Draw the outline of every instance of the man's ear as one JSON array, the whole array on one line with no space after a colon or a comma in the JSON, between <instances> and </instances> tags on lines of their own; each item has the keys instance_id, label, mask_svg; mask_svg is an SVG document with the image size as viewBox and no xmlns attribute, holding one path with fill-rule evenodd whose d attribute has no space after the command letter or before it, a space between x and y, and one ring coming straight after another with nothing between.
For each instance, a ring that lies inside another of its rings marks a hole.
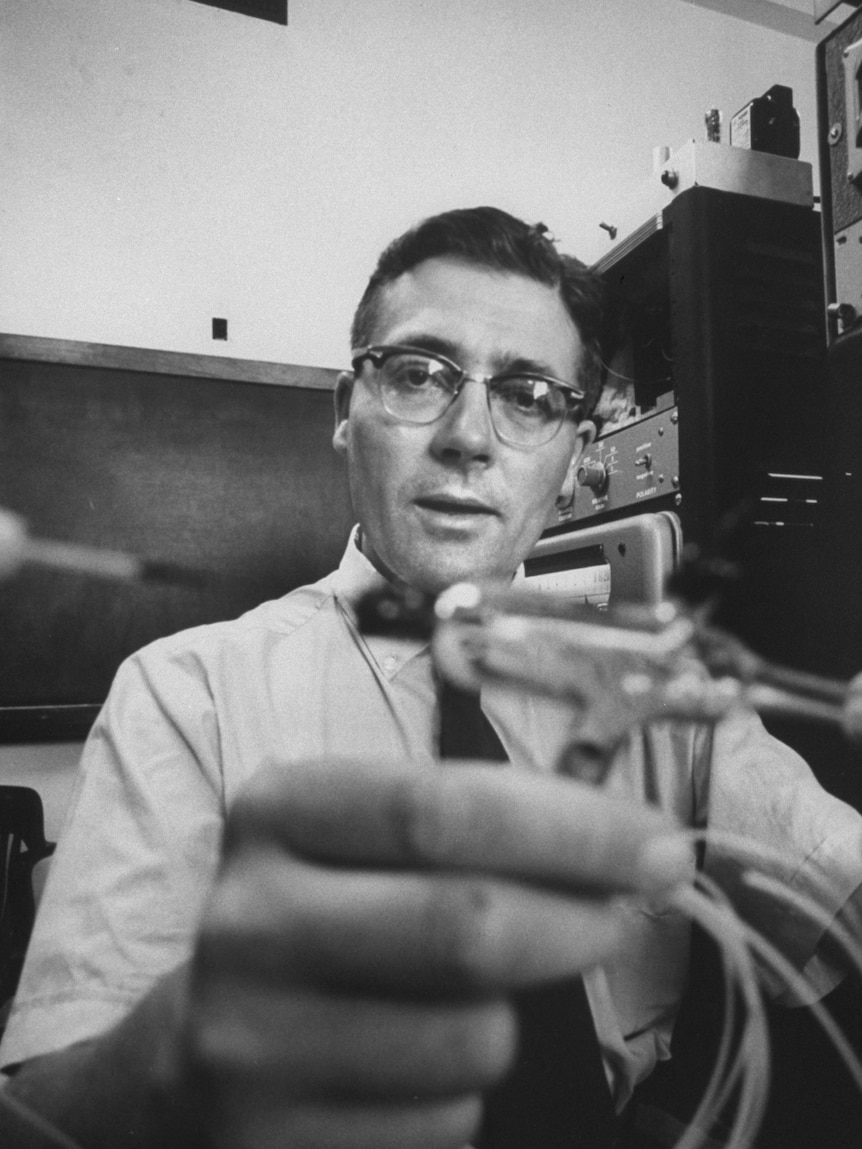
<instances>
[{"instance_id":1,"label":"man's ear","mask_svg":"<svg viewBox=\"0 0 862 1149\"><path fill-rule=\"evenodd\" d=\"M583 455L595 438L597 434L595 424L590 420L583 420L578 426L576 440L560 493L556 500L556 506L560 511L570 508L574 501L576 486L576 477L578 466Z\"/></svg>"},{"instance_id":2,"label":"man's ear","mask_svg":"<svg viewBox=\"0 0 862 1149\"><path fill-rule=\"evenodd\" d=\"M345 454L347 450L349 410L355 378L351 372L341 372L337 379L334 392L335 427L333 437L333 447L339 454Z\"/></svg>"}]
</instances>

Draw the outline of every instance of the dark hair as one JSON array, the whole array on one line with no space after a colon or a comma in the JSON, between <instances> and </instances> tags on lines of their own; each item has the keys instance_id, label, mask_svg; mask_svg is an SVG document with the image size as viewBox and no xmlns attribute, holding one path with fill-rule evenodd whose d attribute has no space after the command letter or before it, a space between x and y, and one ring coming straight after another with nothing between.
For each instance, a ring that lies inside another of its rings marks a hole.
<instances>
[{"instance_id":1,"label":"dark hair","mask_svg":"<svg viewBox=\"0 0 862 1149\"><path fill-rule=\"evenodd\" d=\"M362 347L372 342L382 288L429 258L450 256L493 269L521 274L558 290L562 301L577 328L585 350L578 368L579 381L586 393L585 410L589 413L597 401L603 381L609 328L604 287L598 276L579 260L558 251L544 224L530 225L495 207L484 206L454 210L427 218L388 245L380 257L356 311L351 330L352 348Z\"/></svg>"}]
</instances>

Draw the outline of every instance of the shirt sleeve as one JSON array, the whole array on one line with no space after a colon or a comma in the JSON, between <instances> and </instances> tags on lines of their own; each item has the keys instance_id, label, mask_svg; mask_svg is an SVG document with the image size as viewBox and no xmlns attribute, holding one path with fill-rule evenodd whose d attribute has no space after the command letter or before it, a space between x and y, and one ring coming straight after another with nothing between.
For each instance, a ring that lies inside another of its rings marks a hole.
<instances>
[{"instance_id":1,"label":"shirt sleeve","mask_svg":"<svg viewBox=\"0 0 862 1149\"><path fill-rule=\"evenodd\" d=\"M219 734L205 669L189 652L157 644L123 663L85 747L75 794L50 870L18 990L0 1052L0 1065L12 1064L93 1036L119 1021L157 980L189 956L196 926L218 859L223 819L223 789L219 767Z\"/></svg>"},{"instance_id":2,"label":"shirt sleeve","mask_svg":"<svg viewBox=\"0 0 862 1149\"><path fill-rule=\"evenodd\" d=\"M813 960L825 926L851 898L862 880L862 815L823 789L806 763L793 750L768 734L756 714L740 713L716 725L712 740L707 802L710 839L705 858L705 871L718 879L742 916L780 950L796 967L814 977L816 992L826 992L836 980L822 964ZM813 915L766 887L759 891L748 882L746 872L756 881L759 874L791 893L813 900L820 909Z\"/></svg>"}]
</instances>

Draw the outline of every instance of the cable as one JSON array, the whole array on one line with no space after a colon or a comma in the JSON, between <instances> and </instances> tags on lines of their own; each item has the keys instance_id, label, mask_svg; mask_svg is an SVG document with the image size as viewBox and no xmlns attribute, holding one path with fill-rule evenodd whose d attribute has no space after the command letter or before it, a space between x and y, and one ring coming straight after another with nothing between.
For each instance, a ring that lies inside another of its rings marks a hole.
<instances>
[{"instance_id":1,"label":"cable","mask_svg":"<svg viewBox=\"0 0 862 1149\"><path fill-rule=\"evenodd\" d=\"M723 967L725 1011L719 1045L711 1075L696 1112L674 1149L698 1149L738 1089L727 1149L752 1149L763 1118L770 1082L769 1038L763 999L765 994L759 983L754 959L801 1001L806 1001L813 1017L842 1060L858 1092L862 1097L862 1062L824 1004L811 995L818 993L809 980L762 933L738 917L727 894L713 878L700 872L694 886L681 886L670 896L670 903L705 930L718 945ZM754 868L752 858L758 866L787 870L787 859L778 851L732 834L697 829L688 833L693 845L700 843L721 851L743 865L739 878L746 887L785 902L823 928L855 969L862 975L862 946L851 930L847 928L813 896L796 891L786 882ZM824 876L811 875L810 885L831 907L842 902L835 887ZM737 1052L730 1053L735 1025L742 1025ZM859 915L848 915L856 928L862 926ZM741 1000L742 1014L737 1013L736 998Z\"/></svg>"},{"instance_id":2,"label":"cable","mask_svg":"<svg viewBox=\"0 0 862 1149\"><path fill-rule=\"evenodd\" d=\"M701 876L706 892L692 887L680 887L672 896L671 902L705 930L718 944L728 978L740 994L744 1011L742 1036L736 1053L728 1063L727 1052L729 1036L723 1034L720 1052L704 1095L687 1131L674 1149L697 1149L724 1108L734 1087L738 1085L740 1092L726 1149L750 1149L763 1118L770 1081L769 1041L764 1005L753 962L740 921L717 886Z\"/></svg>"}]
</instances>

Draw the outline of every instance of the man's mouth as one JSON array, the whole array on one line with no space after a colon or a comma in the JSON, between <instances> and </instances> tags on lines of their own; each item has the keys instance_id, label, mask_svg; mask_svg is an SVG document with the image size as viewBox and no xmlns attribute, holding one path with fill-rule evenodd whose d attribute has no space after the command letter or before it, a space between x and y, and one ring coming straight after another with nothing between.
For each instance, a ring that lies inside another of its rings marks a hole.
<instances>
[{"instance_id":1,"label":"man's mouth","mask_svg":"<svg viewBox=\"0 0 862 1149\"><path fill-rule=\"evenodd\" d=\"M441 494L418 497L415 502L420 508L443 514L455 516L481 516L496 515L497 511L490 505L472 497L461 497Z\"/></svg>"}]
</instances>

